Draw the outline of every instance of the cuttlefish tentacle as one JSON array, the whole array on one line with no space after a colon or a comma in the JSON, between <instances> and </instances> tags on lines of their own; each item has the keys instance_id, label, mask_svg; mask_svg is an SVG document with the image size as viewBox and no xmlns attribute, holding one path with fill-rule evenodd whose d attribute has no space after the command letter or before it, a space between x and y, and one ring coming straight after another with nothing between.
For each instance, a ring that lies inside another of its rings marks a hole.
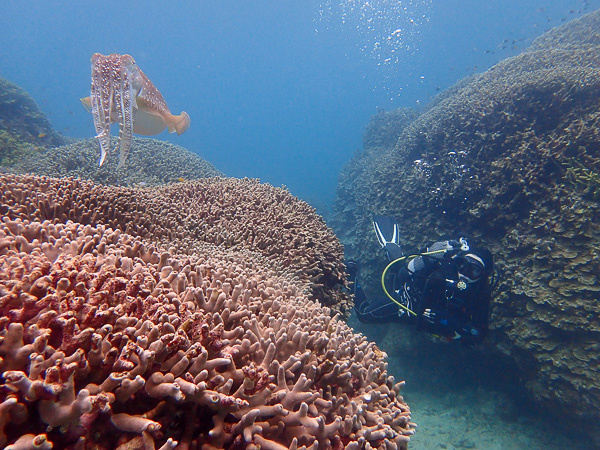
<instances>
[{"instance_id":1,"label":"cuttlefish tentacle","mask_svg":"<svg viewBox=\"0 0 600 450\"><path fill-rule=\"evenodd\" d=\"M96 134L100 144L101 154L99 165L103 164L111 145L110 123L119 123L119 138L114 150L120 147L119 169L125 163L131 146L133 133L147 135L156 135L168 127L169 131L181 134L189 128L190 122L189 114L183 112L179 115L172 115L162 95L136 64L133 58L129 55L112 54L107 56L95 53L92 57L91 96L81 99L84 106L92 112Z\"/></svg>"},{"instance_id":2,"label":"cuttlefish tentacle","mask_svg":"<svg viewBox=\"0 0 600 450\"><path fill-rule=\"evenodd\" d=\"M109 150L111 142L110 127L110 113L112 109L112 67L105 62L100 60L101 54L94 54L92 57L92 72L91 99L91 109L96 133L96 137L99 141L101 149L101 155L99 165L102 165Z\"/></svg>"},{"instance_id":3,"label":"cuttlefish tentacle","mask_svg":"<svg viewBox=\"0 0 600 450\"><path fill-rule=\"evenodd\" d=\"M133 106L131 102L130 84L126 77L123 80L123 89L115 93L115 97L119 104L120 109L122 113L122 119L119 124L119 134L118 141L120 148L119 164L118 164L117 169L122 167L128 155L131 146L133 122Z\"/></svg>"},{"instance_id":4,"label":"cuttlefish tentacle","mask_svg":"<svg viewBox=\"0 0 600 450\"><path fill-rule=\"evenodd\" d=\"M131 60L122 65L119 76L120 76L119 83L114 84L119 87L115 91L115 100L121 115L119 123L119 137L118 144L120 148L120 152L119 163L117 169L121 168L126 161L131 145L133 132L134 108L138 106L135 101L136 89L135 79L139 76L139 70L131 57Z\"/></svg>"}]
</instances>

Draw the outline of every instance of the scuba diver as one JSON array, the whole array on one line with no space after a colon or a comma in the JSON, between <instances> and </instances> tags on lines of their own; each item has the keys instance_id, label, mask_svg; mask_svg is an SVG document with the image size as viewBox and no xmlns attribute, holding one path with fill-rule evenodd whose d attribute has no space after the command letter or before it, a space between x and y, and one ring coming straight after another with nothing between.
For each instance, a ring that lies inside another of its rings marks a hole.
<instances>
[{"instance_id":1,"label":"scuba diver","mask_svg":"<svg viewBox=\"0 0 600 450\"><path fill-rule=\"evenodd\" d=\"M373 216L373 224L379 243L386 252L390 262L383 272L381 281L386 297L369 302L358 280L358 264L352 260L347 263L350 281L354 282L355 310L359 320L364 323L383 323L396 322L416 325L417 329L450 341L455 340L471 345L481 342L487 335L491 294L497 280L491 253L485 249L473 249L464 238L437 242L415 254L404 255L400 243L399 227L393 218L386 216Z\"/></svg>"}]
</instances>

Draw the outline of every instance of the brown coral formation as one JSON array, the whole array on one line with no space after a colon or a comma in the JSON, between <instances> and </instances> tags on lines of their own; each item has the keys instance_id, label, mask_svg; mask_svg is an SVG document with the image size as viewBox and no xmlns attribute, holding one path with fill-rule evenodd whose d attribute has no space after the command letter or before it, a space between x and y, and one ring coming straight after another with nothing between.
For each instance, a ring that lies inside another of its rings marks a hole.
<instances>
[{"instance_id":1,"label":"brown coral formation","mask_svg":"<svg viewBox=\"0 0 600 450\"><path fill-rule=\"evenodd\" d=\"M54 130L45 116L39 109L33 99L22 89L16 85L0 77L0 166L10 166L31 155L39 155L45 148L64 144L64 138Z\"/></svg>"},{"instance_id":2,"label":"brown coral formation","mask_svg":"<svg viewBox=\"0 0 600 450\"><path fill-rule=\"evenodd\" d=\"M576 419L600 438L600 390L600 347L596 341L600 327L599 286L600 210L592 174L600 174L600 68L600 11L553 30L536 40L529 49L458 85L405 128L396 146L363 155L349 164L341 181L337 208L339 217L352 218L348 253L365 262L367 275L379 273L383 259L372 233L368 211L393 215L399 219L406 248L413 249L444 236L465 236L482 241L496 256L502 277L493 308L491 345L512 358L534 399L550 410L560 411L561 419Z\"/></svg>"},{"instance_id":3,"label":"brown coral formation","mask_svg":"<svg viewBox=\"0 0 600 450\"><path fill-rule=\"evenodd\" d=\"M182 147L155 139L134 137L128 159L122 168L117 169L118 160L109 157L102 167L98 167L99 147L97 139L74 139L69 144L51 148L40 154L16 163L13 167L17 172L58 177L77 177L90 180L107 185L132 186L152 186L176 182L181 179L188 180L210 177L223 176L214 166L196 154Z\"/></svg>"},{"instance_id":4,"label":"brown coral formation","mask_svg":"<svg viewBox=\"0 0 600 450\"><path fill-rule=\"evenodd\" d=\"M364 214L366 209L357 206L363 196L362 189L369 188L362 182L364 170L369 170L373 160L378 159L380 154L389 152L393 148L407 126L418 117L417 113L409 108L401 108L393 111L379 110L376 115L372 116L366 127L363 139L364 152L355 154L351 161L342 169L338 179L338 185L337 196L339 200L336 204L334 221L337 225L336 233L345 244L351 258L357 259L357 255L353 253L354 248L361 247L362 243L358 244L355 230L358 224L370 218Z\"/></svg>"},{"instance_id":5,"label":"brown coral formation","mask_svg":"<svg viewBox=\"0 0 600 450\"><path fill-rule=\"evenodd\" d=\"M383 109L378 110L377 114L372 117L365 130L363 138L363 146L366 152L373 151L377 151L377 149L393 147L404 130L418 115L412 108L400 108L392 111L386 111Z\"/></svg>"},{"instance_id":6,"label":"brown coral formation","mask_svg":"<svg viewBox=\"0 0 600 450\"><path fill-rule=\"evenodd\" d=\"M301 293L296 283L274 273L249 251L228 251L215 246L197 244L194 254L184 255L160 251L136 237L108 227L69 222L65 224L5 217L0 225L0 371L0 445L16 448L207 448L404 448L413 431L409 411L398 392L401 386L386 374L385 355L374 345Z\"/></svg>"},{"instance_id":7,"label":"brown coral formation","mask_svg":"<svg viewBox=\"0 0 600 450\"><path fill-rule=\"evenodd\" d=\"M0 181L5 188L0 194L0 214L15 218L63 223L69 220L87 225L103 224L159 244L167 248L174 248L183 253L189 253L202 243L215 244L234 249L247 249L263 255L280 273L300 279L308 296L346 316L352 306L344 289L345 283L342 246L333 233L309 205L291 195L288 191L248 179L213 178L152 188L121 188L96 185L87 181L29 176L3 175Z\"/></svg>"}]
</instances>

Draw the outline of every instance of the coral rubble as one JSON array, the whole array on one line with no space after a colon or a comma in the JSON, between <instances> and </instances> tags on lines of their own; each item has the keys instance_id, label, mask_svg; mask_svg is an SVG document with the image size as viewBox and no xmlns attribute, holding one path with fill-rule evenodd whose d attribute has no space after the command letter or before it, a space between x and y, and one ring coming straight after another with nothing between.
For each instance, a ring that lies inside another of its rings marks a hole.
<instances>
[{"instance_id":1,"label":"coral rubble","mask_svg":"<svg viewBox=\"0 0 600 450\"><path fill-rule=\"evenodd\" d=\"M509 356L535 401L550 410L560 411L560 419L586 425L600 442L600 345L596 342L600 326L600 258L600 206L597 196L597 175L600 171L600 10L545 33L521 54L498 63L485 73L474 75L446 93L405 127L396 145L358 155L342 173L336 209L339 229L346 229L343 239L350 255L363 261L367 277L378 272L384 259L372 234L369 211L393 215L400 220L405 248L413 249L444 236L465 236L483 242L495 254L502 277L493 307L488 353L495 350Z\"/></svg>"}]
</instances>

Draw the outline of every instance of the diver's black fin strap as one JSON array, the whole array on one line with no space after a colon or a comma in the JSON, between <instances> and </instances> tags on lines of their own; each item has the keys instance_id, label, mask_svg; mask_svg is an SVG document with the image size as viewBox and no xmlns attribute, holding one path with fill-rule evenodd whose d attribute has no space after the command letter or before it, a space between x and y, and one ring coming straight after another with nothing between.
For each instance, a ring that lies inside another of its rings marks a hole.
<instances>
[{"instance_id":1,"label":"diver's black fin strap","mask_svg":"<svg viewBox=\"0 0 600 450\"><path fill-rule=\"evenodd\" d=\"M403 256L403 252L401 247L393 242L390 242L385 245L384 250L385 250L389 260L392 261L399 258Z\"/></svg>"}]
</instances>

